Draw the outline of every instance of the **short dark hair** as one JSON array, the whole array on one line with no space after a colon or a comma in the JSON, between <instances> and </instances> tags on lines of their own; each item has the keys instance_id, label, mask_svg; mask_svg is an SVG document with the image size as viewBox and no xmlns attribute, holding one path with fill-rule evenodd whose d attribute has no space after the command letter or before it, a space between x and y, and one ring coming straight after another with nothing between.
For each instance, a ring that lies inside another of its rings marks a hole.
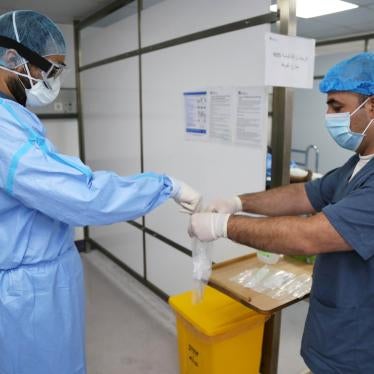
<instances>
[{"instance_id":1,"label":"short dark hair","mask_svg":"<svg viewBox=\"0 0 374 374\"><path fill-rule=\"evenodd\" d=\"M359 102L359 104L361 104L366 101L369 97L372 97L370 96L361 94L357 94Z\"/></svg>"}]
</instances>

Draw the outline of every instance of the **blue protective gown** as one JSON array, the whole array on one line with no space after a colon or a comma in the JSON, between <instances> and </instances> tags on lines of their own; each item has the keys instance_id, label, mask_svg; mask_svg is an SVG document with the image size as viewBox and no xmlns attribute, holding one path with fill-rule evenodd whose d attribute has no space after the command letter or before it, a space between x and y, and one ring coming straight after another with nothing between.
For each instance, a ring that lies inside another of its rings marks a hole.
<instances>
[{"instance_id":1,"label":"blue protective gown","mask_svg":"<svg viewBox=\"0 0 374 374\"><path fill-rule=\"evenodd\" d=\"M80 257L74 245L74 226L109 224L115 222L134 219L147 213L163 202L173 194L172 181L166 176L149 173L124 178L110 172L93 172L78 159L59 154L45 137L44 127L37 117L27 109L13 101L0 98L0 374L85 374L85 320L83 275Z\"/></svg>"}]
</instances>

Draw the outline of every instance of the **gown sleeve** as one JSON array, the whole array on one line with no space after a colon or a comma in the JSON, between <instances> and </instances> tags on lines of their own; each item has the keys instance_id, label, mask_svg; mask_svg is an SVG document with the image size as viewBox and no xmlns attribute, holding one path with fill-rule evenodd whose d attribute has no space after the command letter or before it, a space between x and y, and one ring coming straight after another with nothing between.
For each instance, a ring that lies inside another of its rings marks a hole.
<instances>
[{"instance_id":1,"label":"gown sleeve","mask_svg":"<svg viewBox=\"0 0 374 374\"><path fill-rule=\"evenodd\" d=\"M172 179L167 176L154 173L145 173L124 177L108 171L92 171L77 158L63 155L55 151L53 145L42 136L28 133L11 120L3 117L0 110L0 188L28 207L72 226L99 225L135 219L146 214L161 204L175 193Z\"/></svg>"}]
</instances>

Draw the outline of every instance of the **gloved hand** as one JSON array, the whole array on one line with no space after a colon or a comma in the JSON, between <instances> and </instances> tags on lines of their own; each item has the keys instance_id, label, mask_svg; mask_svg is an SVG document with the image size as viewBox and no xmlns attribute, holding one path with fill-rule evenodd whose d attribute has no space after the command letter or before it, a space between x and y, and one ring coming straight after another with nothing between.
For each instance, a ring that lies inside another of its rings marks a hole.
<instances>
[{"instance_id":1,"label":"gloved hand","mask_svg":"<svg viewBox=\"0 0 374 374\"><path fill-rule=\"evenodd\" d=\"M238 212L242 211L242 203L239 197L240 196L233 196L232 198L228 199L216 199L211 201L208 205L205 211L210 212L223 213L227 213L234 214Z\"/></svg>"},{"instance_id":2,"label":"gloved hand","mask_svg":"<svg viewBox=\"0 0 374 374\"><path fill-rule=\"evenodd\" d=\"M202 195L191 187L183 182L179 181L175 179L171 178L173 185L173 189L171 195L176 202L183 207L182 211L191 214L195 212L200 208L200 204L202 197Z\"/></svg>"},{"instance_id":3,"label":"gloved hand","mask_svg":"<svg viewBox=\"0 0 374 374\"><path fill-rule=\"evenodd\" d=\"M227 225L230 214L210 213L196 213L191 216L188 232L191 237L197 237L200 241L207 242L215 240L222 237L227 237Z\"/></svg>"}]
</instances>

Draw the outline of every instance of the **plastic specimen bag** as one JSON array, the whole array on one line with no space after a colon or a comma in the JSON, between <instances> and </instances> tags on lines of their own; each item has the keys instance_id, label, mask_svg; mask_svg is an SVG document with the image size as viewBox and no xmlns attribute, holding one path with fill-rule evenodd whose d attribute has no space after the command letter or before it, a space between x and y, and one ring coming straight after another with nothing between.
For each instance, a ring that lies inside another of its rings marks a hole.
<instances>
[{"instance_id":1,"label":"plastic specimen bag","mask_svg":"<svg viewBox=\"0 0 374 374\"><path fill-rule=\"evenodd\" d=\"M198 303L203 300L205 286L208 282L212 269L211 251L212 243L208 242L202 242L196 238L192 238L192 252L193 274L193 303Z\"/></svg>"},{"instance_id":2,"label":"plastic specimen bag","mask_svg":"<svg viewBox=\"0 0 374 374\"><path fill-rule=\"evenodd\" d=\"M231 278L230 280L239 284L246 288L250 288L259 293L265 294L275 299L279 300L295 298L301 298L310 292L312 281L312 276L305 274L298 275L288 271L282 270L266 265L259 268L257 267L246 270Z\"/></svg>"}]
</instances>

